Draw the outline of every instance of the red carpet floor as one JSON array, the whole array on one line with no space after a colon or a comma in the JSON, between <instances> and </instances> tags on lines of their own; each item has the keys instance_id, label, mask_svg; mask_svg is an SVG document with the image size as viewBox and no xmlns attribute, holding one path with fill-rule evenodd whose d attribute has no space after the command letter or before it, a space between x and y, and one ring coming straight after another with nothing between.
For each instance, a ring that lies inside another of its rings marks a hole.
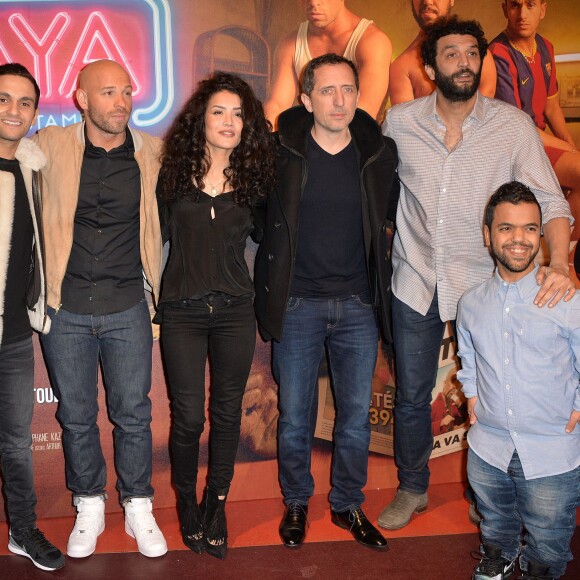
<instances>
[{"instance_id":1,"label":"red carpet floor","mask_svg":"<svg viewBox=\"0 0 580 580\"><path fill-rule=\"evenodd\" d=\"M169 554L161 558L148 559L137 553L135 543L124 531L122 513L107 514L106 531L100 536L96 554L88 559L76 560L68 558L64 569L50 574L54 578L70 580L132 579L165 580L196 578L207 580L235 578L253 580L302 578L325 579L454 580L469 579L476 561L469 553L478 549L478 531L469 523L467 515L468 504L462 497L463 484L432 485L429 494L429 509L403 530L385 533L390 542L390 550L383 554L357 545L348 532L331 524L326 496L314 496L309 510L310 524L306 543L298 550L290 550L280 545L277 530L283 507L279 499L229 503L227 509L231 548L225 561L219 561L205 554L199 556L185 549L180 539L175 509L155 510L156 518L166 537L170 550ZM24 558L10 555L6 548L8 530L3 522L0 526L0 578L8 580L33 580L50 577L48 573L36 569ZM73 523L72 517L41 520L39 525L56 545L64 549ZM368 491L364 509L370 520L375 520L382 507L394 496L394 490ZM578 559L571 563L565 579L580 579L580 537L576 534L573 550Z\"/></svg>"}]
</instances>

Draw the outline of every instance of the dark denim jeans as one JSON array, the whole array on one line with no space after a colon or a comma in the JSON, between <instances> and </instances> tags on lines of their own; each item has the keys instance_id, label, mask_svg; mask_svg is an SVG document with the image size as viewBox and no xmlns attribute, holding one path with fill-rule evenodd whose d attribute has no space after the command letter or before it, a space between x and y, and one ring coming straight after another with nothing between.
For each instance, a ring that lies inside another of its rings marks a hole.
<instances>
[{"instance_id":1,"label":"dark denim jeans","mask_svg":"<svg viewBox=\"0 0 580 580\"><path fill-rule=\"evenodd\" d=\"M521 540L525 543L521 549L520 566L526 571L530 560L550 566L548 577L558 578L564 574L567 564L572 558L570 543L576 527L576 506L580 504L580 467L562 474L526 480L516 451L505 473L482 460L473 450L468 451L468 477L476 497L478 509L483 518L480 527L483 542L500 546L504 557L513 561L520 551Z\"/></svg>"},{"instance_id":2,"label":"dark denim jeans","mask_svg":"<svg viewBox=\"0 0 580 580\"><path fill-rule=\"evenodd\" d=\"M123 312L101 316L79 315L60 309L57 313L50 307L51 331L42 337L45 359L54 391L59 400L57 417L63 429L63 442L67 485L75 497L104 495L106 484L106 466L102 451L97 420L98 413L97 388L98 366L101 361L106 394L108 415L113 424L115 466L118 478L117 487L122 502L135 497L153 497L151 482L152 467L151 402L148 395L151 387L152 339L151 322L147 303L144 299L135 306Z\"/></svg>"},{"instance_id":3,"label":"dark denim jeans","mask_svg":"<svg viewBox=\"0 0 580 580\"><path fill-rule=\"evenodd\" d=\"M208 486L219 495L227 494L234 472L234 466L240 434L242 400L253 359L256 337L256 325L252 299L247 297L237 298L222 295L164 305L161 329L161 340L172 405L172 424L170 442L174 484L179 494L189 497L195 492L198 472L199 443L205 421L205 369L209 353L211 375L210 392L210 421Z\"/></svg>"},{"instance_id":4,"label":"dark denim jeans","mask_svg":"<svg viewBox=\"0 0 580 580\"><path fill-rule=\"evenodd\" d=\"M369 297L355 295L347 299L316 299L290 298L286 310L281 341L273 343L273 367L275 378L279 385L279 408L278 447L279 477L286 504L296 502L306 505L314 490L314 482L310 471L312 435L311 415L314 399L317 395L317 375L323 349L326 344L330 373L333 382L336 411L330 499L332 510L340 511L358 507L365 501L362 489L366 483L370 437L369 411L372 378L377 357L378 331Z\"/></svg>"},{"instance_id":5,"label":"dark denim jeans","mask_svg":"<svg viewBox=\"0 0 580 580\"><path fill-rule=\"evenodd\" d=\"M34 525L36 521L35 509L36 497L34 490L32 453L31 448L32 441L30 428L33 415L34 397L34 358L32 338L0 346L0 461L7 505L8 520L12 529L17 529Z\"/></svg>"},{"instance_id":6,"label":"dark denim jeans","mask_svg":"<svg viewBox=\"0 0 580 580\"><path fill-rule=\"evenodd\" d=\"M417 494L424 493L428 490L430 473L428 463L433 445L431 414L432 391L435 385L441 344L444 335L445 323L441 321L438 310L437 291L431 305L425 316L420 314L393 296L392 307L394 347L395 357L396 395L394 413L394 438L395 460L398 470L400 489Z\"/></svg>"}]
</instances>

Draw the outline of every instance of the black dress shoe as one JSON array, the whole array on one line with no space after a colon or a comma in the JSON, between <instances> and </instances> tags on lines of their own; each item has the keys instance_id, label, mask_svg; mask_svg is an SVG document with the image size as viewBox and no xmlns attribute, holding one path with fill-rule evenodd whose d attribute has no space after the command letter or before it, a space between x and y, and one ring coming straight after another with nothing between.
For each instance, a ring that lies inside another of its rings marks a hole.
<instances>
[{"instance_id":1,"label":"black dress shoe","mask_svg":"<svg viewBox=\"0 0 580 580\"><path fill-rule=\"evenodd\" d=\"M360 507L358 509L341 512L332 511L331 519L334 524L342 528L350 531L356 541L367 547L378 550L388 550L388 545L386 540L381 534L368 520Z\"/></svg>"},{"instance_id":2,"label":"black dress shoe","mask_svg":"<svg viewBox=\"0 0 580 580\"><path fill-rule=\"evenodd\" d=\"M285 512L279 527L279 533L284 545L288 547L297 547L301 545L305 539L306 533L308 506L293 502L286 506Z\"/></svg>"}]
</instances>

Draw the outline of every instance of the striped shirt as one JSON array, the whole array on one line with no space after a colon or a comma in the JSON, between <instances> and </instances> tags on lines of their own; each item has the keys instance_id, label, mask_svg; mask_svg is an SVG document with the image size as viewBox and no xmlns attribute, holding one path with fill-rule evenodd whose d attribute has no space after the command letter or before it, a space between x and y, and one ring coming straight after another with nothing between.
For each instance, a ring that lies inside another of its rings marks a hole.
<instances>
[{"instance_id":1,"label":"striped shirt","mask_svg":"<svg viewBox=\"0 0 580 580\"><path fill-rule=\"evenodd\" d=\"M427 313L437 287L439 313L442 321L455 320L459 298L467 289L488 279L493 273L493 260L484 244L482 230L484 209L488 199L502 184L516 180L525 184L534 192L541 206L544 224L552 219L564 217L572 221L570 210L546 155L536 128L528 115L506 103L478 95L473 110L463 122L462 139L450 153L444 143L446 127L436 111L436 91L429 96L398 105L389 110L383 128L383 133L394 139L398 147L401 190L397 214L397 228L393 245L393 291L397 298L422 315Z\"/></svg>"}]
</instances>

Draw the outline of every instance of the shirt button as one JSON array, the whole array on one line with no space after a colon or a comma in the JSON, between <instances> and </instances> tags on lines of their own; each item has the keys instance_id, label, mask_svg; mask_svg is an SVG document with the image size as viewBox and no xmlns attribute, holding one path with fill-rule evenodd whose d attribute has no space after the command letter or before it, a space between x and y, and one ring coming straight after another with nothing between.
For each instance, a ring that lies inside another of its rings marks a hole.
<instances>
[{"instance_id":1,"label":"shirt button","mask_svg":"<svg viewBox=\"0 0 580 580\"><path fill-rule=\"evenodd\" d=\"M509 364L509 358L506 358L504 361L505 364Z\"/></svg>"},{"instance_id":2,"label":"shirt button","mask_svg":"<svg viewBox=\"0 0 580 580\"><path fill-rule=\"evenodd\" d=\"M508 411L508 415L512 416L513 414L513 412L510 408Z\"/></svg>"},{"instance_id":3,"label":"shirt button","mask_svg":"<svg viewBox=\"0 0 580 580\"><path fill-rule=\"evenodd\" d=\"M439 222L441 225L443 223L443 219L440 219Z\"/></svg>"},{"instance_id":4,"label":"shirt button","mask_svg":"<svg viewBox=\"0 0 580 580\"><path fill-rule=\"evenodd\" d=\"M507 306L505 309L506 312L509 312L510 310L509 306L508 308Z\"/></svg>"},{"instance_id":5,"label":"shirt button","mask_svg":"<svg viewBox=\"0 0 580 580\"><path fill-rule=\"evenodd\" d=\"M100 230L99 228L97 231L98 234L101 234L102 232L101 228Z\"/></svg>"},{"instance_id":6,"label":"shirt button","mask_svg":"<svg viewBox=\"0 0 580 580\"><path fill-rule=\"evenodd\" d=\"M89 297L89 301L92 301L93 297L91 297L93 296Z\"/></svg>"},{"instance_id":7,"label":"shirt button","mask_svg":"<svg viewBox=\"0 0 580 580\"><path fill-rule=\"evenodd\" d=\"M514 431L513 434L514 437L517 437L518 435L518 433Z\"/></svg>"},{"instance_id":8,"label":"shirt button","mask_svg":"<svg viewBox=\"0 0 580 580\"><path fill-rule=\"evenodd\" d=\"M447 191L446 188L443 188L442 191L444 193Z\"/></svg>"},{"instance_id":9,"label":"shirt button","mask_svg":"<svg viewBox=\"0 0 580 580\"><path fill-rule=\"evenodd\" d=\"M504 333L505 338L508 338L509 337L509 333L507 332Z\"/></svg>"},{"instance_id":10,"label":"shirt button","mask_svg":"<svg viewBox=\"0 0 580 580\"><path fill-rule=\"evenodd\" d=\"M95 255L94 260L98 262L99 260L100 259L96 256Z\"/></svg>"},{"instance_id":11,"label":"shirt button","mask_svg":"<svg viewBox=\"0 0 580 580\"><path fill-rule=\"evenodd\" d=\"M510 384L506 384L505 386L506 390L509 390L510 388Z\"/></svg>"}]
</instances>

